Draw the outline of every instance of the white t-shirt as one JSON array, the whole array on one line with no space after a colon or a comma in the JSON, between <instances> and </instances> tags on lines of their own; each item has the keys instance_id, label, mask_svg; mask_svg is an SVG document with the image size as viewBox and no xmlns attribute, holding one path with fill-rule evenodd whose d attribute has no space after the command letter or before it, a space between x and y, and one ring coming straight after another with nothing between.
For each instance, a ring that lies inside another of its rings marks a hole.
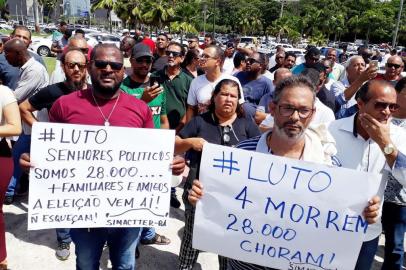
<instances>
[{"instance_id":1,"label":"white t-shirt","mask_svg":"<svg viewBox=\"0 0 406 270\"><path fill-rule=\"evenodd\" d=\"M230 76L233 72L234 68L234 64L233 59L234 61L234 54L233 57L229 58L230 57L225 57L225 58L222 71L226 74L230 74Z\"/></svg>"},{"instance_id":2,"label":"white t-shirt","mask_svg":"<svg viewBox=\"0 0 406 270\"><path fill-rule=\"evenodd\" d=\"M198 106L198 113L200 114L206 112L210 103L211 96L214 89L218 82L224 79L229 79L237 82L239 86L240 90L241 98L238 102L243 103L244 101L244 96L242 90L241 84L237 78L228 74L222 73L220 77L216 81L212 82L208 81L205 74L199 76L192 80L188 93L187 104L191 106Z\"/></svg>"},{"instance_id":3,"label":"white t-shirt","mask_svg":"<svg viewBox=\"0 0 406 270\"><path fill-rule=\"evenodd\" d=\"M17 102L12 90L6 86L2 85L0 85L0 125L4 125L5 121L4 122L3 109L4 107L12 103Z\"/></svg>"}]
</instances>

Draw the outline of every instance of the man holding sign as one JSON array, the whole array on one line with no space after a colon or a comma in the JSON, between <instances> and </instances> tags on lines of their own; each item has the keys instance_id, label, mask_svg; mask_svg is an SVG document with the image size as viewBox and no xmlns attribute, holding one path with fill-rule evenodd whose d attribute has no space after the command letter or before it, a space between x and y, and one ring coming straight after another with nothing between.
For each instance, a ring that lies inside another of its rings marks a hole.
<instances>
[{"instance_id":1,"label":"man holding sign","mask_svg":"<svg viewBox=\"0 0 406 270\"><path fill-rule=\"evenodd\" d=\"M124 75L123 58L118 48L110 44L100 44L94 48L88 69L94 87L75 92L60 98L55 102L50 111L50 118L51 122L78 124L143 128L153 128L151 111L145 103L119 90ZM140 232L140 227L125 227L121 228L71 228L71 235L76 251L76 268L83 270L99 269L99 262L105 241L109 246L110 258L114 269L135 269L135 250Z\"/></svg>"},{"instance_id":2,"label":"man holding sign","mask_svg":"<svg viewBox=\"0 0 406 270\"><path fill-rule=\"evenodd\" d=\"M324 130L307 129L315 110L314 106L315 96L314 86L304 77L300 76L298 77L291 77L284 80L278 85L274 93L274 97L270 107L275 123L273 131L265 133L262 136L247 140L239 144L237 147L242 149L264 153L270 153L278 156L324 164L332 165L332 156L335 152L334 145L334 140ZM368 202L369 206L365 208L364 215L365 219L370 223L374 223L378 213L379 205L379 198L375 197ZM229 268L235 270L256 269L272 269L267 267L232 259L228 259ZM197 180L195 180L188 196L189 201L194 205L203 195L203 185ZM254 256L255 252L260 253L254 245L250 248L245 245L250 241L242 241L240 247ZM287 258L286 249L280 248L277 256L281 262ZM309 206L309 213L306 224L313 224L314 218L318 215L312 215L313 208ZM247 203L246 193L242 192L234 198ZM242 229L244 233L253 226L244 220ZM275 198L278 194L269 194L266 212L269 210L270 198ZM272 209L279 210L282 203L277 206L271 200ZM261 265L266 265L281 268L282 263L278 261L278 266L270 265L262 261ZM234 231L235 226L233 223L228 225L227 230L230 228ZM266 253L265 249L261 245L262 254ZM334 254L328 259L334 261ZM269 257L272 257L269 252L273 250L267 249ZM312 265L316 269L322 269L317 266ZM320 256L314 261L319 261ZM293 206L290 215L292 217ZM277 185L280 181L272 184ZM290 236L285 233L284 237ZM302 260L296 257L301 263ZM255 179L257 182L262 180ZM314 193L319 196L322 194ZM282 170L281 174L285 175Z\"/></svg>"}]
</instances>

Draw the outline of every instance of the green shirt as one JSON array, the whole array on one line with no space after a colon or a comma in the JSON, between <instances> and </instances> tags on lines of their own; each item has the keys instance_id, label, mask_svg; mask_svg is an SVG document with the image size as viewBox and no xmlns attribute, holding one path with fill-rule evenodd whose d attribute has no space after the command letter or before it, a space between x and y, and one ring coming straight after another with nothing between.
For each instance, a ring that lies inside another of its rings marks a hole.
<instances>
[{"instance_id":1,"label":"green shirt","mask_svg":"<svg viewBox=\"0 0 406 270\"><path fill-rule=\"evenodd\" d=\"M179 125L180 121L186 112L187 104L187 98L190 85L193 78L189 76L184 72L182 71L176 76L171 81L166 72L165 68L151 74L151 76L155 76L161 78L162 85L166 93L166 110L168 118L169 124L170 129L175 129Z\"/></svg>"},{"instance_id":2,"label":"green shirt","mask_svg":"<svg viewBox=\"0 0 406 270\"><path fill-rule=\"evenodd\" d=\"M160 128L161 124L160 116L166 115L166 99L165 90L150 102L149 101L148 105L152 112L153 120L155 128ZM145 87L148 86L148 82L144 83L135 82L129 76L125 78L120 87L123 91L137 98L137 99L141 99Z\"/></svg>"}]
</instances>

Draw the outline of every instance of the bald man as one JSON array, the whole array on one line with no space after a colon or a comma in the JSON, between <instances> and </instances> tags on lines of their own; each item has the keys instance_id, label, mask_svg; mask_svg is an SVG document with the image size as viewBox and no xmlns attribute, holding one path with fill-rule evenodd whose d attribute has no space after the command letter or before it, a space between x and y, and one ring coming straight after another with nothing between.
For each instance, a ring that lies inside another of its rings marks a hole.
<instances>
[{"instance_id":1,"label":"bald man","mask_svg":"<svg viewBox=\"0 0 406 270\"><path fill-rule=\"evenodd\" d=\"M254 118L257 124L260 124L267 116L270 112L269 111L269 104L272 100L273 92L265 95L261 98L258 106L256 110L255 116ZM292 72L289 69L285 68L278 68L274 73L274 78L273 82L274 88L281 81L286 78L292 76Z\"/></svg>"},{"instance_id":2,"label":"bald man","mask_svg":"<svg viewBox=\"0 0 406 270\"><path fill-rule=\"evenodd\" d=\"M35 60L28 52L26 44L21 39L14 38L5 43L4 48L5 57L10 64L11 65L20 69L20 72L16 88L14 92L18 102L19 103L36 93L40 89L47 86L49 79L48 74L44 66ZM6 204L11 204L14 198L15 190L18 181L22 174L19 164L19 158L22 153L29 152L30 146L30 140L31 128L27 125L23 123L23 134L21 134L13 148L13 156L14 168L13 173L6 195L4 202ZM42 111L35 116L45 122L48 119L46 111Z\"/></svg>"},{"instance_id":3,"label":"bald man","mask_svg":"<svg viewBox=\"0 0 406 270\"><path fill-rule=\"evenodd\" d=\"M67 45L64 49L64 52L66 52L70 49L76 48L82 51L82 53L86 55L87 59L89 59L92 48L92 47L88 45L86 39L85 39L81 37L74 37L70 39ZM52 73L50 79L50 84L55 84L61 82L65 82L66 78L63 67L63 63L62 62L58 60L56 64L55 69ZM88 81L90 84L90 79L88 76Z\"/></svg>"},{"instance_id":4,"label":"bald man","mask_svg":"<svg viewBox=\"0 0 406 270\"><path fill-rule=\"evenodd\" d=\"M376 78L378 80L384 80L390 83L391 83L394 87L398 81L402 78L401 73L402 72L404 68L404 64L401 57L395 55L390 57L389 57L385 65L385 73L383 74L378 74Z\"/></svg>"}]
</instances>

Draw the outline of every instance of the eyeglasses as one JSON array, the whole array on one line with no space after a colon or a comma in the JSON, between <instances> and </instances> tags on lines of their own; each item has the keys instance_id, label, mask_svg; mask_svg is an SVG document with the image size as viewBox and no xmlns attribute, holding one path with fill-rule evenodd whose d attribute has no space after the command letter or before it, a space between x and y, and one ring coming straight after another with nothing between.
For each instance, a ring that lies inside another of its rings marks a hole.
<instances>
[{"instance_id":1,"label":"eyeglasses","mask_svg":"<svg viewBox=\"0 0 406 270\"><path fill-rule=\"evenodd\" d=\"M123 63L115 62L106 61L102 60L94 60L95 67L99 69L104 69L109 65L111 69L117 71L122 69L123 65Z\"/></svg>"},{"instance_id":2,"label":"eyeglasses","mask_svg":"<svg viewBox=\"0 0 406 270\"><path fill-rule=\"evenodd\" d=\"M279 105L279 114L280 112L281 116L288 117L292 116L295 112L296 111L298 112L299 116L301 119L305 119L311 116L314 111L314 108L309 108L303 107L305 108L297 108L287 105Z\"/></svg>"},{"instance_id":3,"label":"eyeglasses","mask_svg":"<svg viewBox=\"0 0 406 270\"><path fill-rule=\"evenodd\" d=\"M386 63L386 66L389 68L395 67L393 68L397 69L401 67L401 65L392 63Z\"/></svg>"},{"instance_id":4,"label":"eyeglasses","mask_svg":"<svg viewBox=\"0 0 406 270\"><path fill-rule=\"evenodd\" d=\"M168 56L177 57L181 55L181 52L171 51L168 50L164 53Z\"/></svg>"},{"instance_id":5,"label":"eyeglasses","mask_svg":"<svg viewBox=\"0 0 406 270\"><path fill-rule=\"evenodd\" d=\"M150 57L138 57L140 58L135 58L136 63L141 64L143 63L150 64L152 63L152 58Z\"/></svg>"},{"instance_id":6,"label":"eyeglasses","mask_svg":"<svg viewBox=\"0 0 406 270\"><path fill-rule=\"evenodd\" d=\"M218 59L216 57L212 57L212 56L206 54L202 54L200 57L200 59L206 60L209 59Z\"/></svg>"},{"instance_id":7,"label":"eyeglasses","mask_svg":"<svg viewBox=\"0 0 406 270\"><path fill-rule=\"evenodd\" d=\"M79 70L83 71L86 68L87 64L85 63L69 62L65 62L65 66L66 66L70 69L74 69L75 67L76 66L77 66Z\"/></svg>"},{"instance_id":8,"label":"eyeglasses","mask_svg":"<svg viewBox=\"0 0 406 270\"><path fill-rule=\"evenodd\" d=\"M395 112L399 109L399 105L395 103L389 103L377 101L374 104L374 108L377 110L382 111L389 107L389 109L391 112Z\"/></svg>"},{"instance_id":9,"label":"eyeglasses","mask_svg":"<svg viewBox=\"0 0 406 270\"><path fill-rule=\"evenodd\" d=\"M246 62L251 64L251 65L256 63L260 64L261 63L257 60L253 58L250 58L246 59Z\"/></svg>"}]
</instances>

